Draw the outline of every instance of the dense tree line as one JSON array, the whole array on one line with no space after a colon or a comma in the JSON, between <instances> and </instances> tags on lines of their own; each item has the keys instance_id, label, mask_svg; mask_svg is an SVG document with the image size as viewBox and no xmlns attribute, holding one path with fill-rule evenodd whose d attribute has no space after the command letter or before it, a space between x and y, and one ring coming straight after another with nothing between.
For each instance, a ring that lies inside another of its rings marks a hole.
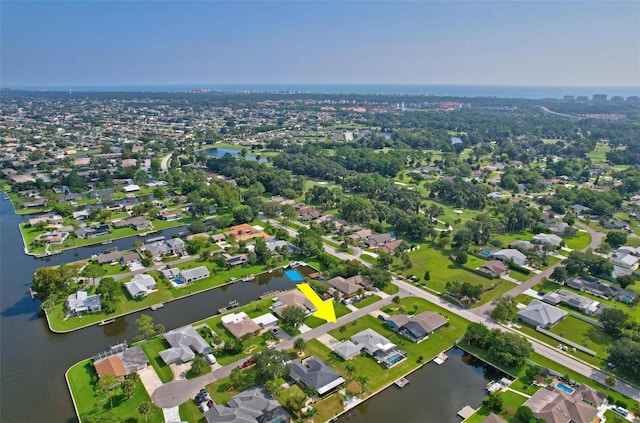
<instances>
[{"instance_id":1,"label":"dense tree line","mask_svg":"<svg viewBox=\"0 0 640 423\"><path fill-rule=\"evenodd\" d=\"M531 344L523 336L508 332L504 332L498 329L491 330L481 323L470 323L465 334L466 339L469 343L487 351L494 360L509 367L518 367L524 364L526 358L528 358L533 351Z\"/></svg>"}]
</instances>

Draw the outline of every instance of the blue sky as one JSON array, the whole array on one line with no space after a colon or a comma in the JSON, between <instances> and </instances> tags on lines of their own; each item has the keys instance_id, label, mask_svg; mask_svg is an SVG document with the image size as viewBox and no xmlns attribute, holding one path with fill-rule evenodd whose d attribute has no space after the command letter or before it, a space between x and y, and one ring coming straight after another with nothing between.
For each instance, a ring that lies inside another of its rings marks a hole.
<instances>
[{"instance_id":1,"label":"blue sky","mask_svg":"<svg viewBox=\"0 0 640 423\"><path fill-rule=\"evenodd\" d=\"M0 8L0 82L2 86L59 85L246 84L278 84L340 83L580 86L640 86L640 1L560 1L542 2L504 1L443 2L429 1L342 1L338 2L284 1L209 1L181 2L121 1L106 2L90 1L2 1Z\"/></svg>"}]
</instances>

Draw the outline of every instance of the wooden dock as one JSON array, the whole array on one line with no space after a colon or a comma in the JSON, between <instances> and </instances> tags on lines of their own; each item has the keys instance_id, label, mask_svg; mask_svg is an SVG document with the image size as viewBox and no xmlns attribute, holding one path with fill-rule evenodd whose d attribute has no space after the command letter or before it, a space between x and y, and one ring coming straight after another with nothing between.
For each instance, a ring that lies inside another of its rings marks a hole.
<instances>
[{"instance_id":1,"label":"wooden dock","mask_svg":"<svg viewBox=\"0 0 640 423\"><path fill-rule=\"evenodd\" d=\"M397 387L402 388L407 385L409 384L409 380L403 377L394 382L394 383Z\"/></svg>"},{"instance_id":2,"label":"wooden dock","mask_svg":"<svg viewBox=\"0 0 640 423\"><path fill-rule=\"evenodd\" d=\"M476 410L471 407L467 405L457 413L458 416L464 419L466 419L468 418L475 413Z\"/></svg>"},{"instance_id":3,"label":"wooden dock","mask_svg":"<svg viewBox=\"0 0 640 423\"><path fill-rule=\"evenodd\" d=\"M448 356L443 352L442 352L432 360L439 365L443 364L448 358Z\"/></svg>"}]
</instances>

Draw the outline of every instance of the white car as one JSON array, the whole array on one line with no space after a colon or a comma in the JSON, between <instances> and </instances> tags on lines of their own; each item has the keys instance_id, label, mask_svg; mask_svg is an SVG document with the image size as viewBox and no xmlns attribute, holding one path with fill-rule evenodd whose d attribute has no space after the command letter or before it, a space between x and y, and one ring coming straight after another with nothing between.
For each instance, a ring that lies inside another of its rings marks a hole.
<instances>
[{"instance_id":1,"label":"white car","mask_svg":"<svg viewBox=\"0 0 640 423\"><path fill-rule=\"evenodd\" d=\"M214 355L212 354L207 354L205 357L208 363L212 365L216 363L216 359Z\"/></svg>"}]
</instances>

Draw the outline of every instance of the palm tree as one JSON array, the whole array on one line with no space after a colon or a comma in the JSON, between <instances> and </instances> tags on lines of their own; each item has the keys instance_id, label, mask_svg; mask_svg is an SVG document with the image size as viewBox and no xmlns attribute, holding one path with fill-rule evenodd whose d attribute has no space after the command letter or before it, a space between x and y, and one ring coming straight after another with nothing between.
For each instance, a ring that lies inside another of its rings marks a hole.
<instances>
[{"instance_id":1,"label":"palm tree","mask_svg":"<svg viewBox=\"0 0 640 423\"><path fill-rule=\"evenodd\" d=\"M197 355L193 360L191 366L191 371L194 375L198 375L203 374L207 365L207 364L204 358L205 357L201 355Z\"/></svg>"},{"instance_id":2,"label":"palm tree","mask_svg":"<svg viewBox=\"0 0 640 423\"><path fill-rule=\"evenodd\" d=\"M113 409L112 397L111 393L113 389L118 383L117 379L114 375L105 374L99 379L98 386L98 391L101 393L108 393L109 397L110 405L111 409Z\"/></svg>"},{"instance_id":3,"label":"palm tree","mask_svg":"<svg viewBox=\"0 0 640 423\"><path fill-rule=\"evenodd\" d=\"M358 382L360 385L364 393L365 391L366 393L366 388L368 384L369 380L370 379L366 376L360 375L355 378L356 382Z\"/></svg>"},{"instance_id":4,"label":"palm tree","mask_svg":"<svg viewBox=\"0 0 640 423\"><path fill-rule=\"evenodd\" d=\"M304 339L299 337L294 342L294 348L298 351L298 355L301 355L304 350L306 346L306 343Z\"/></svg>"},{"instance_id":5,"label":"palm tree","mask_svg":"<svg viewBox=\"0 0 640 423\"><path fill-rule=\"evenodd\" d=\"M151 408L151 404L148 400L144 402L140 403L137 409L137 411L145 417L145 422L147 422L148 416L148 414L150 414L152 407Z\"/></svg>"},{"instance_id":6,"label":"palm tree","mask_svg":"<svg viewBox=\"0 0 640 423\"><path fill-rule=\"evenodd\" d=\"M130 399L133 395L135 391L136 387L136 382L133 380L129 378L125 378L121 385L122 390L127 399Z\"/></svg>"}]
</instances>

